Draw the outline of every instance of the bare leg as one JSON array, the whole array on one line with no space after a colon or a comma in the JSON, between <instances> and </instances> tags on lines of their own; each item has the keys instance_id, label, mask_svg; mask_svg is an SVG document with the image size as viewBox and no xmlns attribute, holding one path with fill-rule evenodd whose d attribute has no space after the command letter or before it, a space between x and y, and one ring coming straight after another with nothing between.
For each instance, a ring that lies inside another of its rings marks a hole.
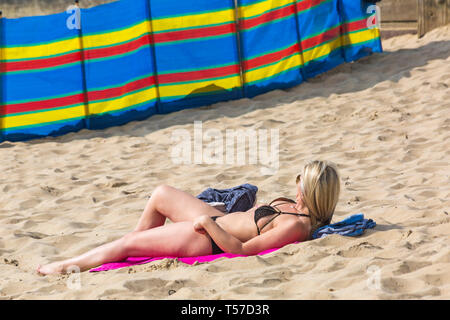
<instances>
[{"instance_id":1,"label":"bare leg","mask_svg":"<svg viewBox=\"0 0 450 320\"><path fill-rule=\"evenodd\" d=\"M44 275L49 274L54 274L65 273L71 267L76 266L80 268L80 271L84 271L91 268L105 263L122 261L127 257L124 249L125 237L111 242L91 250L86 253L74 258L56 262L42 266L38 265L37 272Z\"/></svg>"},{"instance_id":2,"label":"bare leg","mask_svg":"<svg viewBox=\"0 0 450 320\"><path fill-rule=\"evenodd\" d=\"M164 225L166 218L170 219L172 222L193 221L199 216L203 215L218 216L222 216L223 213L188 193L166 185L160 185L155 189L144 210L134 231L142 231L157 227Z\"/></svg>"},{"instance_id":3,"label":"bare leg","mask_svg":"<svg viewBox=\"0 0 450 320\"><path fill-rule=\"evenodd\" d=\"M176 256L178 257L204 255L211 254L211 244L209 236L198 233L194 231L192 222L179 222L139 232L132 232L119 239L91 250L77 257L53 263L43 266L39 266L37 270L40 274L46 274L65 273L71 266L77 266L82 272L105 263L121 261L127 257L152 256Z\"/></svg>"}]
</instances>

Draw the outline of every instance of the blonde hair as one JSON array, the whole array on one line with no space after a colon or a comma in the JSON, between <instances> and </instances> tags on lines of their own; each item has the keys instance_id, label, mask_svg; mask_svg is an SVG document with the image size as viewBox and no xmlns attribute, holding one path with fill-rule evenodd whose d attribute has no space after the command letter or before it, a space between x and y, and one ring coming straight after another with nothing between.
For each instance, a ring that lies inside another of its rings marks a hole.
<instances>
[{"instance_id":1,"label":"blonde hair","mask_svg":"<svg viewBox=\"0 0 450 320\"><path fill-rule=\"evenodd\" d=\"M332 218L339 198L340 190L340 180L337 168L333 162L327 161L313 160L315 161L308 161L304 167L301 176L297 176L297 183L301 181L300 186L303 196L303 201L308 209L311 219L311 231L310 236L319 228L330 223Z\"/></svg>"}]
</instances>

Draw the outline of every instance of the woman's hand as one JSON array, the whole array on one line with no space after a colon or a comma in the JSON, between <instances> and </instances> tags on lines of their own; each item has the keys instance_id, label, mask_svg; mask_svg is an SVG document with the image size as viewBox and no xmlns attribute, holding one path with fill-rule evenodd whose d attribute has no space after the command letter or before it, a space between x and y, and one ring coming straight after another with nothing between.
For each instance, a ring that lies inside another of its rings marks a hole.
<instances>
[{"instance_id":1,"label":"woman's hand","mask_svg":"<svg viewBox=\"0 0 450 320\"><path fill-rule=\"evenodd\" d=\"M204 225L207 221L211 219L210 216L206 215L202 215L194 220L193 224L194 228L195 231L201 234L205 234L207 233L204 227Z\"/></svg>"}]
</instances>

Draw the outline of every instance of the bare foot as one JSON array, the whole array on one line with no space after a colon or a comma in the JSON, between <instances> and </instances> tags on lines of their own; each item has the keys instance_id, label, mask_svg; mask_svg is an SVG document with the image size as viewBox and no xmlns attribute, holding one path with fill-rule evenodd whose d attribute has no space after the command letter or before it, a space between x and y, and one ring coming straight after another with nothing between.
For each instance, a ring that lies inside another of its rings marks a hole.
<instances>
[{"instance_id":1,"label":"bare foot","mask_svg":"<svg viewBox=\"0 0 450 320\"><path fill-rule=\"evenodd\" d=\"M65 272L62 262L55 262L53 263L42 266L40 265L38 265L37 269L37 273L41 275L60 274L66 273Z\"/></svg>"}]
</instances>

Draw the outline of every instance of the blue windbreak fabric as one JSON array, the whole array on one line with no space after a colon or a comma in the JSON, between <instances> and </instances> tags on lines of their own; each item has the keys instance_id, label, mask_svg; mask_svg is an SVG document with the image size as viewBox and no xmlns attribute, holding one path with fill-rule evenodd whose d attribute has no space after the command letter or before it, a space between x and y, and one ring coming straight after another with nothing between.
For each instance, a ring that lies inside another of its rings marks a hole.
<instances>
[{"instance_id":1,"label":"blue windbreak fabric","mask_svg":"<svg viewBox=\"0 0 450 320\"><path fill-rule=\"evenodd\" d=\"M277 5L277 2L270 3L270 10L254 15L251 14L251 8L248 14L246 7L249 8L253 5L262 1L258 0L241 0L239 2L241 7L245 8L240 10L245 14L240 17L241 22L240 37L241 49L244 60L245 95L250 98L274 89L281 89L291 87L301 83L305 80L300 71L301 63L300 51L298 46L299 36L297 29L297 19L294 0L286 5ZM270 56L274 54L277 55L275 60ZM261 63L256 61L261 59Z\"/></svg>"},{"instance_id":2,"label":"blue windbreak fabric","mask_svg":"<svg viewBox=\"0 0 450 320\"><path fill-rule=\"evenodd\" d=\"M150 7L155 39L155 59L157 67L160 98L159 113L165 113L226 100L241 98L242 94L239 73L239 61L234 20L234 0L186 0L180 3L172 1L150 1ZM183 21L180 17L190 14L190 18ZM173 19L172 23L167 24L165 21ZM191 28L185 25L192 24ZM216 20L215 16L222 18Z\"/></svg>"},{"instance_id":3,"label":"blue windbreak fabric","mask_svg":"<svg viewBox=\"0 0 450 320\"><path fill-rule=\"evenodd\" d=\"M96 92L108 89L108 94L89 94L89 129L101 129L116 125L121 125L132 121L145 119L157 112L157 97L154 77L156 73L150 45L150 20L148 0L124 0L81 10L83 39L85 57L86 88L88 92ZM117 49L117 55L97 58L96 49L108 49L112 52ZM95 40L89 38L105 41L106 45L96 47ZM115 35L110 42L108 38L109 33ZM137 31L126 31L135 28L139 28ZM144 92L148 92L147 96L143 98ZM123 36L121 32L127 32Z\"/></svg>"},{"instance_id":4,"label":"blue windbreak fabric","mask_svg":"<svg viewBox=\"0 0 450 320\"><path fill-rule=\"evenodd\" d=\"M298 25L300 36L302 40L301 48L302 50L304 61L303 71L306 77L310 78L327 71L343 63L344 59L342 50L341 33L341 19L338 10L338 0L326 0L317 5L311 7L305 10L299 10L298 15Z\"/></svg>"},{"instance_id":5,"label":"blue windbreak fabric","mask_svg":"<svg viewBox=\"0 0 450 320\"><path fill-rule=\"evenodd\" d=\"M3 128L3 139L11 141L19 141L50 136L56 136L84 128L84 121L85 113L75 106L83 105L83 101L79 100L63 106L54 107L44 101L58 97L67 97L82 93L82 71L80 62L76 62L55 67L44 67L38 70L25 70L6 72L1 73L1 101L2 113L5 118L1 123ZM28 46L39 44L52 43L59 41L69 41L78 37L77 31L68 29L66 25L68 16L66 12L47 16L28 17L16 19L1 19L1 47L25 47L22 51L26 55ZM77 111L61 119L51 116L51 110L74 107ZM72 46L58 50L57 55L79 54L79 46ZM51 49L47 51L43 50L37 58L30 53L30 61L37 59L45 59L53 57L55 53ZM25 108L16 108L17 105L35 100L43 100L39 107ZM9 59L7 60L14 63L14 56L7 56L3 53L0 60ZM23 116L23 121L13 121L19 116Z\"/></svg>"},{"instance_id":6,"label":"blue windbreak fabric","mask_svg":"<svg viewBox=\"0 0 450 320\"><path fill-rule=\"evenodd\" d=\"M343 26L343 31L342 31L344 39L348 36L361 31L362 30L373 30L373 37L369 40L360 42L356 39L355 41L346 39L343 49L345 60L347 62L355 61L361 58L376 52L382 52L381 38L379 36L379 29L377 28L370 29L369 26L375 22L374 18L375 14L374 10L376 1L369 1L339 0L339 11ZM356 25L358 31L355 31L352 25Z\"/></svg>"}]
</instances>

